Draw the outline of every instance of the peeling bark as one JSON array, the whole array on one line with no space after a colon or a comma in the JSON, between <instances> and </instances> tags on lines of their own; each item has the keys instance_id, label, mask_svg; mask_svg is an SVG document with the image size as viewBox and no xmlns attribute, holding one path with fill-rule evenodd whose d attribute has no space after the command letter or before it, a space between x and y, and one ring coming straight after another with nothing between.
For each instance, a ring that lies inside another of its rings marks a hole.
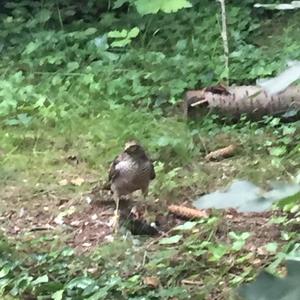
<instances>
[{"instance_id":1,"label":"peeling bark","mask_svg":"<svg viewBox=\"0 0 300 300\"><path fill-rule=\"evenodd\" d=\"M258 120L266 115L273 116L280 116L287 119L300 119L299 110L300 112L300 86L291 86L279 94L271 96L266 93L259 86L232 86L226 89L223 87L217 87L200 90L188 91L185 96L184 105L184 113L186 117L191 118L200 117L210 112L211 112L233 119L238 120L241 116L245 114L251 119Z\"/></svg>"}]
</instances>

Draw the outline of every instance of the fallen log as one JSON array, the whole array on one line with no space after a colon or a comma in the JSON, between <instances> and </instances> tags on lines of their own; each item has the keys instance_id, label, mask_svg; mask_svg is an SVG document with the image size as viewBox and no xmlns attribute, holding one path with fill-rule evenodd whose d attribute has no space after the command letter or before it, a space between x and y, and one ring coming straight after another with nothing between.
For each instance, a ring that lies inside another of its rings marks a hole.
<instances>
[{"instance_id":1,"label":"fallen log","mask_svg":"<svg viewBox=\"0 0 300 300\"><path fill-rule=\"evenodd\" d=\"M239 120L242 115L246 115L249 118L255 120L261 120L265 115L282 117L283 119L290 120L300 119L300 86L290 86L281 93L274 95L267 94L263 89L258 86L232 86L227 88L221 87L215 87L198 90L191 90L186 93L184 101L184 113L187 118L194 118L201 117L210 112L235 120Z\"/></svg>"}]
</instances>

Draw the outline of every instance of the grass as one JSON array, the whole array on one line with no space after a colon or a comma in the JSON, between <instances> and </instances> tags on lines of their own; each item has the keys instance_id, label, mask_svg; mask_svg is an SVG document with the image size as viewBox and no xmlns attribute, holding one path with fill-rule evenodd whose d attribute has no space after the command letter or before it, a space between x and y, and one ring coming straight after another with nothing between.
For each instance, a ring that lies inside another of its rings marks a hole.
<instances>
[{"instance_id":1,"label":"grass","mask_svg":"<svg viewBox=\"0 0 300 300\"><path fill-rule=\"evenodd\" d=\"M298 148L297 139L293 140L288 144L287 157L270 156L270 149L284 146L282 128L298 128L298 124L285 124L274 127L268 125L263 127L253 123L245 122L238 125L221 125L207 118L198 125L189 125L178 117L165 117L156 113L146 112L133 112L125 107L119 107L115 110L106 112L92 119L75 119L68 123L58 124L54 127L40 124L33 124L27 127L6 127L1 129L0 139L1 147L4 157L1 162L1 168L0 177L2 186L14 185L18 187L19 194L29 195L43 189L50 189L59 194L73 195L88 189L97 181L103 182L106 178L109 163L122 148L125 141L132 138L138 139L156 161L157 179L153 184L151 190L153 197L171 197L176 202L184 197L191 199L201 193L211 191L230 182L234 178L243 178L251 180L260 185L277 178L290 179L291 174L295 173L299 164L299 159L297 155L289 155ZM227 146L232 143L238 144L238 151L232 158L219 162L205 162L203 158L208 152ZM86 178L82 186L64 186L59 183L65 179L70 179L80 177ZM80 163L75 165L69 157L75 157ZM11 202L15 206L13 198Z\"/></svg>"},{"instance_id":2,"label":"grass","mask_svg":"<svg viewBox=\"0 0 300 300\"><path fill-rule=\"evenodd\" d=\"M27 126L7 126L0 129L0 142L2 155L0 177L2 215L12 210L19 213L26 208L32 217L47 208L48 216L56 217L62 210L57 203L64 199L69 200L80 216L84 216L87 205L82 199L84 194L90 191L95 184L106 180L108 164L120 150L127 139L138 138L155 160L157 176L150 189L150 201L159 198L160 213L165 213L163 208L166 203L181 203L192 200L199 194L212 191L229 183L236 178L248 179L260 185L267 186L269 181L278 179L289 180L295 175L300 164L299 156L298 123L283 124L276 117L255 124L243 119L239 124L228 125L210 117L191 124L182 119L180 115L167 117L158 112L132 111L125 106L120 106L89 119L79 117L52 126L37 121ZM66 250L65 246L71 236L69 232L55 229L50 234L25 232L20 234L8 233L10 243L18 249L13 264L9 263L10 270L2 284L7 290L14 289L20 297L26 293L38 295L57 295L62 292L73 299L82 293L89 295L90 291L86 285L87 281L95 285L104 299L140 299L146 295L150 299L178 299L214 297L220 299L232 297L232 289L244 282L253 279L258 268L269 266L274 273L288 252L294 249L299 237L287 216L283 215L277 219L277 227L273 228L268 216L255 217L240 216L228 217L215 212L208 218L188 225L184 224L182 229L169 232L168 236L146 240L133 237L118 238L111 243L94 248L83 260L70 250ZM216 162L208 162L203 159L207 153L233 143L239 147L233 157ZM1 224L5 228L15 222L14 226L32 226L32 224L8 219ZM277 147L287 149L279 156L269 154ZM3 264L10 262L12 258L9 254L2 259ZM253 250L253 246L264 255L257 257ZM262 220L263 224L258 227L252 224ZM71 184L79 178L83 180L79 184ZM28 283L19 284L25 277ZM233 217L233 223L225 223ZM264 247L275 249L266 251Z\"/></svg>"}]
</instances>

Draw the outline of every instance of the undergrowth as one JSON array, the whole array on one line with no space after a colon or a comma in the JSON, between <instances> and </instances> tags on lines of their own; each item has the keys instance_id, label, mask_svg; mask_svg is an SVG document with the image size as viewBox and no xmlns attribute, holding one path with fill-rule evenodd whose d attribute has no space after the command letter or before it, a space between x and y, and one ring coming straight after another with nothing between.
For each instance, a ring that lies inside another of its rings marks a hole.
<instances>
[{"instance_id":1,"label":"undergrowth","mask_svg":"<svg viewBox=\"0 0 300 300\"><path fill-rule=\"evenodd\" d=\"M275 272L285 257L298 255L299 245L293 239L296 235L287 224L283 217L272 221L281 223L282 237L280 242L266 242L262 241L252 246L271 255L266 259L243 247L251 236L252 232L229 232L220 236L217 232L222 229L220 216L216 215L198 222L187 222L173 229L171 235L167 238L161 238L155 241L143 243L137 240L117 240L113 243L100 247L88 256L77 256L73 249L60 246L56 236L46 237L17 244L17 249L3 237L1 241L1 278L0 283L1 293L8 292L13 296L20 296L25 299L36 296L40 299L171 299L205 299L209 295L214 299L223 299L233 296L231 288L238 286L242 282L251 280L256 272L256 265L269 265L269 270ZM53 242L49 248L49 240Z\"/></svg>"}]
</instances>

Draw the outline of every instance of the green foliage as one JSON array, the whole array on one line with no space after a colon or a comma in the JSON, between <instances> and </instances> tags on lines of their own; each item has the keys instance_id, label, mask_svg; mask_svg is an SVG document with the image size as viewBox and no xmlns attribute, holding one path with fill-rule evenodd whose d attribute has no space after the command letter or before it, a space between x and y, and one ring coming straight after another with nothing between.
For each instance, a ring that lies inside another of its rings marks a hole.
<instances>
[{"instance_id":1,"label":"green foliage","mask_svg":"<svg viewBox=\"0 0 300 300\"><path fill-rule=\"evenodd\" d=\"M277 204L278 207L286 211L289 211L293 213L298 212L300 211L300 206L299 208L300 200L300 192L297 193L293 195L280 200Z\"/></svg>"},{"instance_id":2,"label":"green foliage","mask_svg":"<svg viewBox=\"0 0 300 300\"><path fill-rule=\"evenodd\" d=\"M177 102L186 89L209 85L218 82L223 72L223 53L217 14L219 10L217 3L206 1L194 1L192 10L176 10L190 5L188 1L115 1L113 8L92 0L86 8L79 7L78 3L69 1L59 5L51 1L45 1L41 7L32 2L7 2L5 11L0 20L2 29L1 36L3 41L1 51L2 59L0 65L3 74L0 79L2 88L0 95L1 119L5 125L26 125L32 120L40 118L48 122L70 119L80 115L97 114L105 108L111 108L115 104L128 104L134 107L160 108L164 110ZM285 61L280 52L287 51L292 55L291 59L297 59L299 55L297 40L281 39L280 49L256 46L256 40L264 36L259 18L247 2L238 5L229 2L227 7L230 42L230 66L231 82L242 83L254 82L257 77L265 77L278 70ZM140 16L132 7L134 6L145 12L153 12L153 15ZM178 11L174 14L156 15L158 9L167 12ZM129 3L128 11L123 9Z\"/></svg>"},{"instance_id":3,"label":"green foliage","mask_svg":"<svg viewBox=\"0 0 300 300\"><path fill-rule=\"evenodd\" d=\"M135 27L134 28L129 31L128 31L124 29L121 31L112 31L108 33L108 37L111 38L120 39L111 43L111 46L114 47L123 47L129 44L130 44L132 39L138 36L139 32L139 28Z\"/></svg>"},{"instance_id":4,"label":"green foliage","mask_svg":"<svg viewBox=\"0 0 300 300\"><path fill-rule=\"evenodd\" d=\"M57 245L47 242L45 238L26 241L12 245L3 236L0 245L1 258L0 263L0 288L1 296L8 294L22 298L26 296L53 299L143 299L169 299L173 297L180 299L195 298L206 298L213 293L218 293L226 297L218 283L221 281L233 287L252 278L256 272L256 267L251 264L256 254L245 247L244 242L250 237L248 232L231 232L221 240L216 234L220 220L216 215L211 217L192 222L188 221L170 232L168 237L161 237L159 241L153 240L148 243L138 243L129 239L117 239L113 242L100 247L90 254L78 256L73 249L63 246L58 248ZM289 256L295 256L300 246L290 241L287 247L282 247L271 243L264 245L270 252L278 251L275 257L268 260L275 266L274 272L282 261ZM159 287L150 287L144 279L150 276L155 276L160 283ZM203 282L195 288L187 286L182 282Z\"/></svg>"}]
</instances>

